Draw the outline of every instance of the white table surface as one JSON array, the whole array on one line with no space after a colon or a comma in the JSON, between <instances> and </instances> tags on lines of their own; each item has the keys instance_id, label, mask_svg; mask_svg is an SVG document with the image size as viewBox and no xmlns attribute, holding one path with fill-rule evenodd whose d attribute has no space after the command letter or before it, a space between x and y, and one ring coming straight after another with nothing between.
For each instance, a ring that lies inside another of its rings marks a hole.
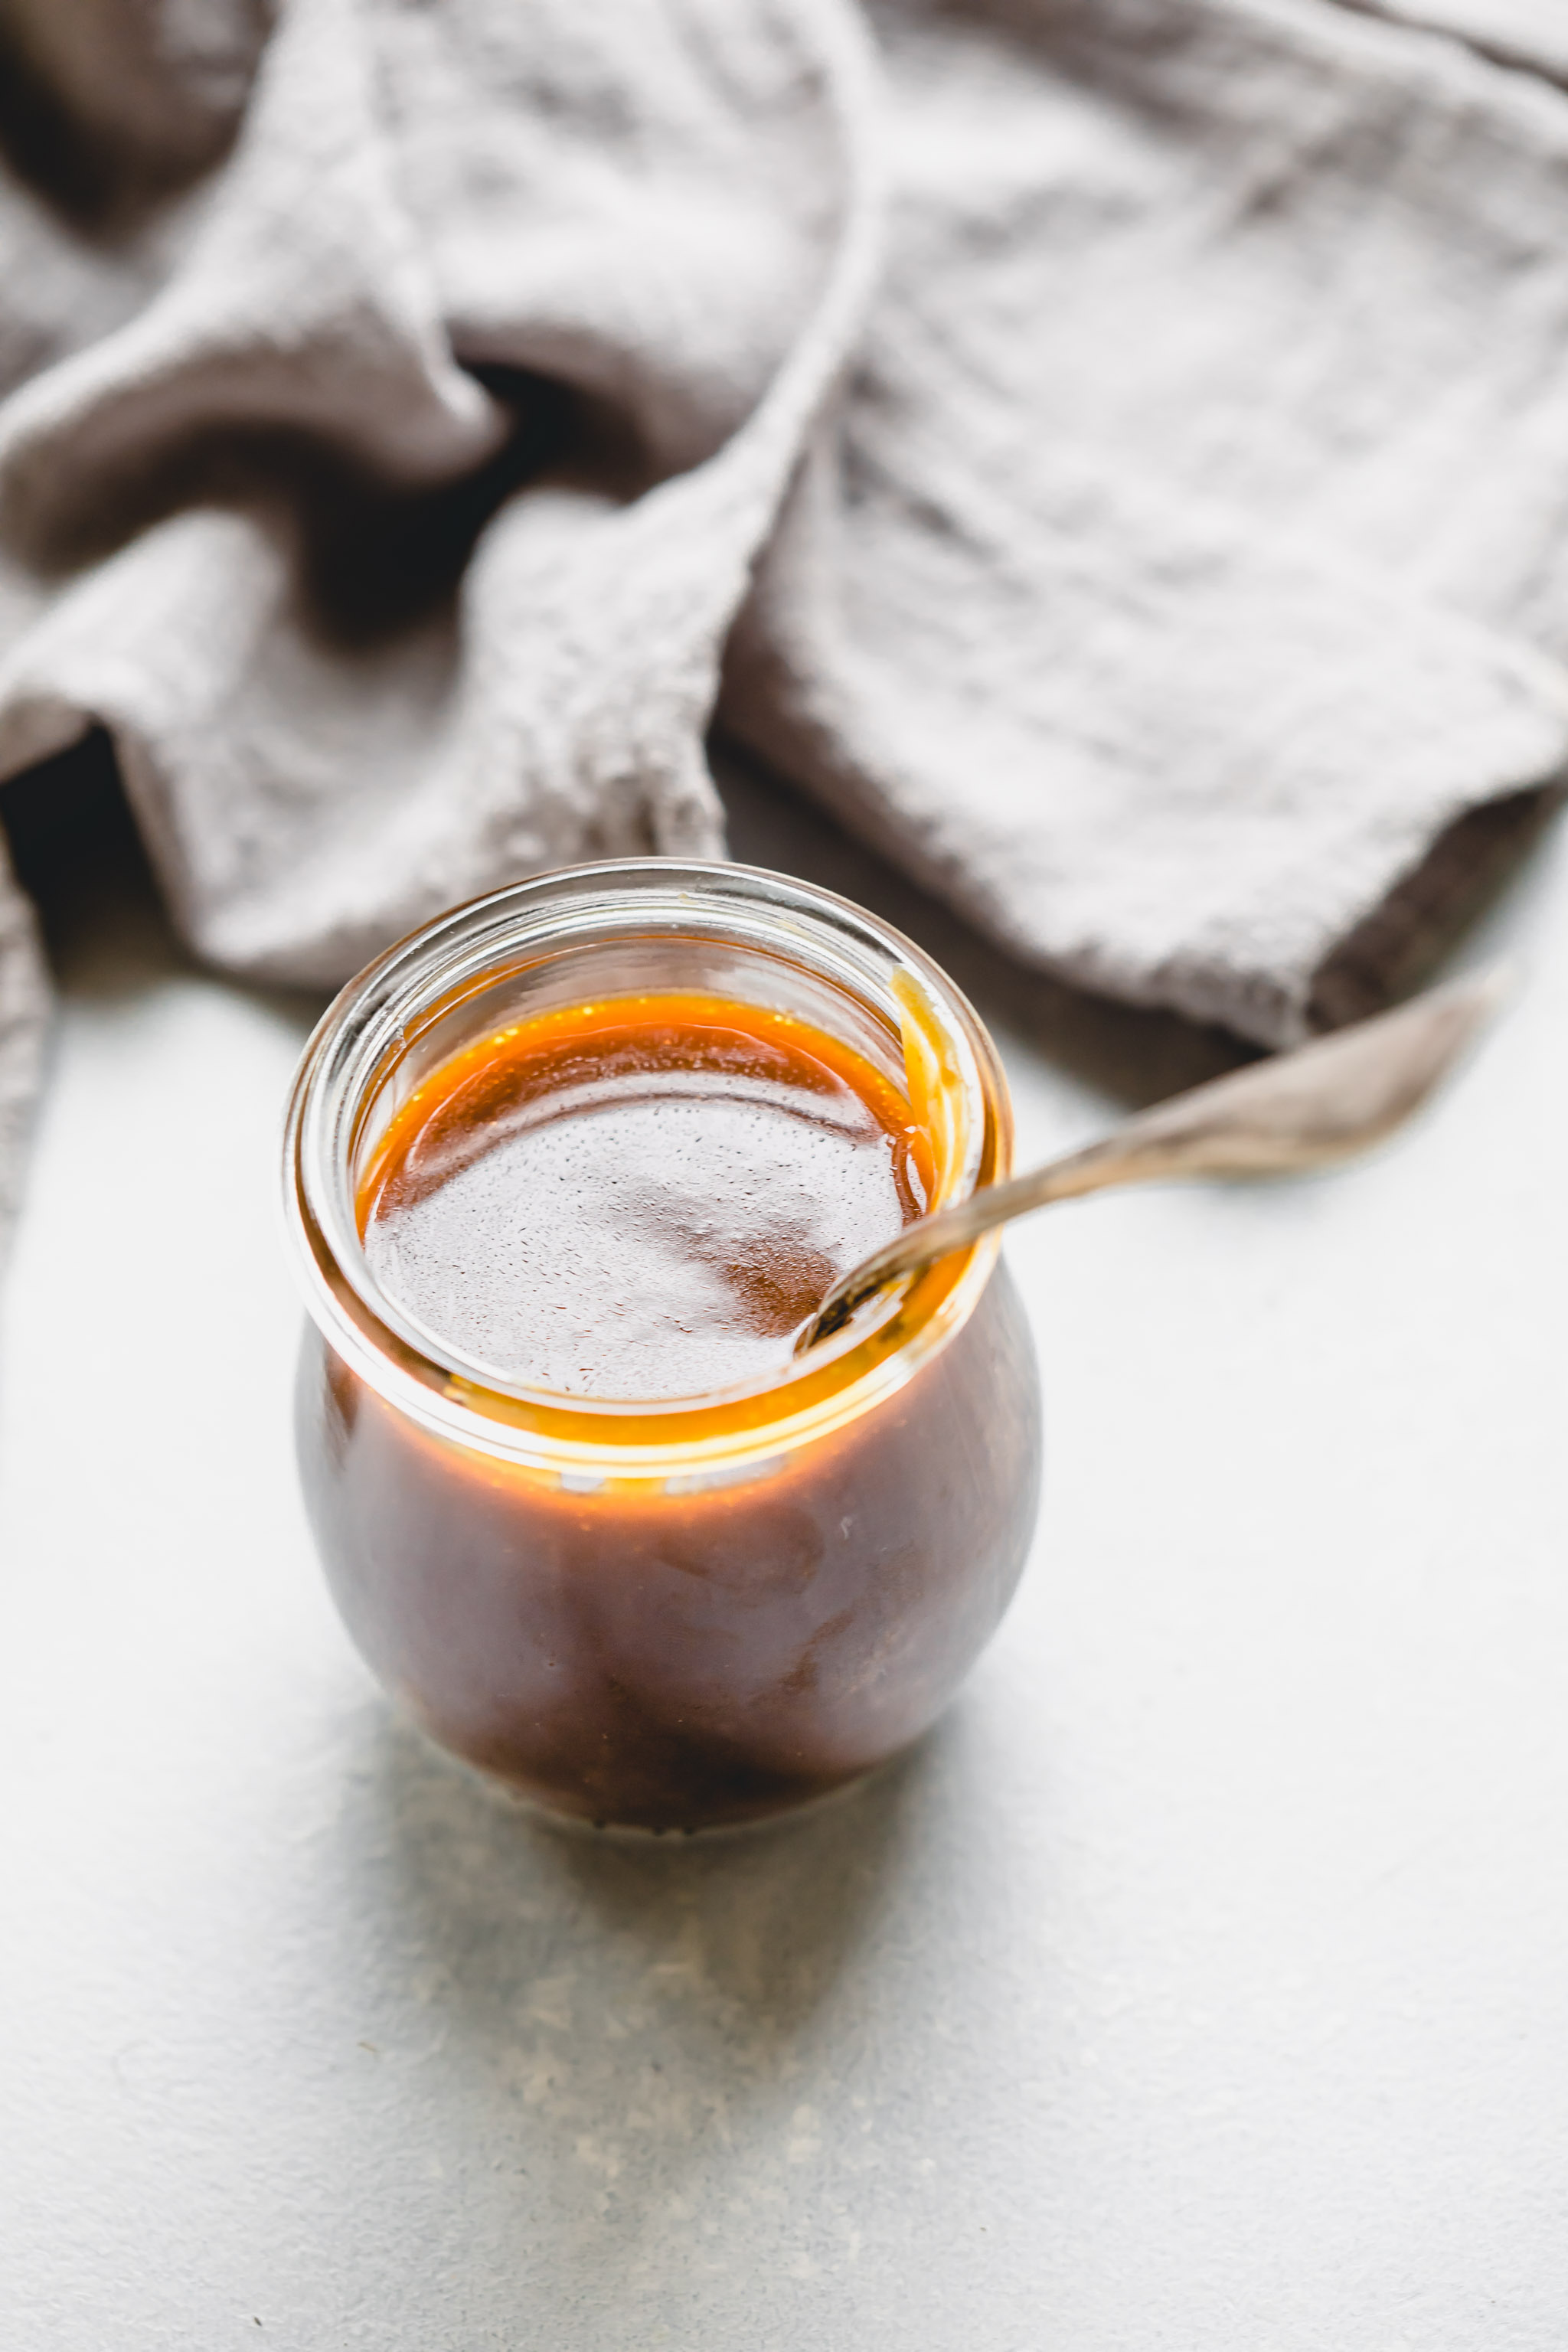
<instances>
[{"instance_id":1,"label":"white table surface","mask_svg":"<svg viewBox=\"0 0 1568 2352\"><path fill-rule=\"evenodd\" d=\"M488 1797L402 1730L353 1655L324 1596L294 1487L288 1399L300 1315L273 1223L274 1129L310 1007L228 987L182 964L134 873L56 846L47 883L65 1003L0 1341L0 2336L7 2352L641 2351L786 2352L1563 2352L1568 2305L1568 844L1559 832L1466 944L1468 961L1507 942L1530 961L1529 990L1434 1116L1382 1160L1340 1178L1228 1192L1171 1189L1059 1209L1016 1231L1010 1251L1034 1315L1047 1393L1047 1496L1036 1556L1005 1629L949 1720L906 1767L818 1819L736 1843L632 1849L546 1831ZM1129 1096L1167 1089L1214 1065L1206 1041L1018 979L816 823L755 791L739 795L736 848L873 899L958 968L1004 1045L1028 1156L1082 1136Z\"/></svg>"}]
</instances>

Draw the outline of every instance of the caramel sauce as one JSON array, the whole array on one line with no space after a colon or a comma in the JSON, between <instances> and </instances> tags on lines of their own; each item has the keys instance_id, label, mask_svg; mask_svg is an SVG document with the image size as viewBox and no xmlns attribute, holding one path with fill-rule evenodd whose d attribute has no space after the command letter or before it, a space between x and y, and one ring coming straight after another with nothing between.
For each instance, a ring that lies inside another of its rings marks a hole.
<instances>
[{"instance_id":1,"label":"caramel sauce","mask_svg":"<svg viewBox=\"0 0 1568 2352\"><path fill-rule=\"evenodd\" d=\"M480 1040L435 1070L395 1115L360 1187L358 1218L369 1265L387 1297L459 1354L503 1377L562 1394L631 1400L676 1399L768 1379L788 1362L795 1335L840 1275L923 1212L933 1185L931 1139L904 1095L853 1047L795 1017L711 994L668 993L615 1000L542 1014Z\"/></svg>"},{"instance_id":2,"label":"caramel sauce","mask_svg":"<svg viewBox=\"0 0 1568 2352\"><path fill-rule=\"evenodd\" d=\"M432 1070L394 1115L362 1177L357 1205L363 1246L384 1290L454 1352L545 1394L513 1399L452 1377L480 1424L534 1414L605 1451L591 1475L494 1453L412 1419L311 1328L301 1364L297 1413L303 1487L333 1594L354 1642L385 1686L448 1749L550 1808L593 1822L679 1831L753 1820L828 1792L907 1747L934 1718L1001 1618L1035 1523L1040 1451L1038 1390L1027 1327L1000 1262L947 1337L851 1413L810 1426L798 1392L832 1390L833 1365L794 1376L791 1433L718 1475L616 1466L616 1446L724 1425L770 1430L795 1329L839 1273L960 1181L967 1149L963 1085L939 1022L914 982L899 995L904 1090L849 1046L799 1020L711 994L625 996L540 1016L485 1038ZM928 1316L966 1262L921 1276Z\"/></svg>"}]
</instances>

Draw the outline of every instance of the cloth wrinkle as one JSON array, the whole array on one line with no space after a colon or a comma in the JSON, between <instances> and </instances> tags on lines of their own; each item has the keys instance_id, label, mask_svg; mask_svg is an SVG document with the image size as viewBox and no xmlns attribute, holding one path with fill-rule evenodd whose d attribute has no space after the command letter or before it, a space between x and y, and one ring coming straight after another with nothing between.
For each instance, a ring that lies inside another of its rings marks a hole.
<instances>
[{"instance_id":1,"label":"cloth wrinkle","mask_svg":"<svg viewBox=\"0 0 1568 2352\"><path fill-rule=\"evenodd\" d=\"M1277 1045L1377 1002L1568 762L1568 50L1552 0L16 0L0 49L0 778L105 727L173 919L197 957L251 980L331 984L439 907L532 870L597 856L723 854L721 817L703 745L716 726L1030 966ZM8 871L0 872L0 1241L16 1193L47 998L36 928Z\"/></svg>"}]
</instances>

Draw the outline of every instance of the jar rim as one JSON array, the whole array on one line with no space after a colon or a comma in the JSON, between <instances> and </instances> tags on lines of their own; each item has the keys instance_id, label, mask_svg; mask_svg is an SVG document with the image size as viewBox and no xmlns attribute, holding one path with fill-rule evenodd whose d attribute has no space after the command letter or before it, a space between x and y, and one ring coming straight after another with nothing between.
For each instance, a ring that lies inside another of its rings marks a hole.
<instances>
[{"instance_id":1,"label":"jar rim","mask_svg":"<svg viewBox=\"0 0 1568 2352\"><path fill-rule=\"evenodd\" d=\"M441 912L384 951L341 990L305 1045L285 1114L283 1171L284 1219L309 1312L330 1347L374 1391L437 1437L590 1486L651 1475L716 1484L858 1416L900 1386L966 1322L989 1278L1000 1244L994 1234L913 1276L880 1316L761 1381L694 1397L648 1400L594 1399L529 1387L468 1359L390 1299L372 1273L354 1212L352 1157L369 1101L423 1029L513 968L604 936L712 936L805 962L896 1026L893 973L911 975L963 1090L970 1139L963 1167L945 1198L955 1201L1010 1172L1013 1118L1005 1077L984 1023L942 967L900 931L847 898L791 877L738 864L650 858L598 861L531 876Z\"/></svg>"}]
</instances>

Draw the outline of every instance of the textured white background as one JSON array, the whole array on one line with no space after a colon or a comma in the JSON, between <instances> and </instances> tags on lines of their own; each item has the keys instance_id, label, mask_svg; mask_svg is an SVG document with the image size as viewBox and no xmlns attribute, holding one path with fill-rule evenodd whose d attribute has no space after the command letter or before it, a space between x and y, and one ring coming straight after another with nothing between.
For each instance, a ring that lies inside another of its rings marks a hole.
<instances>
[{"instance_id":1,"label":"textured white background","mask_svg":"<svg viewBox=\"0 0 1568 2352\"><path fill-rule=\"evenodd\" d=\"M401 1731L349 1652L321 1591L292 1483L287 1403L299 1317L272 1221L274 1125L308 1013L184 971L132 878L107 877L58 915L68 999L5 1317L0 1447L0 2340L16 2352L628 2352L647 2346L847 2352L1559 2352L1568 2335L1568 841L1550 841L1467 952L1508 940L1531 961L1530 989L1435 1117L1377 1163L1337 1179L1243 1192L1165 1191L1051 1212L1010 1245L1034 1314L1047 1387L1048 1495L1037 1556L1006 1627L947 1725L907 1767L818 1820L734 1844L631 1851L545 1832L495 1802ZM745 792L735 845L878 899L956 962L1005 1044L1027 1156L1083 1135L1124 1097L1199 1075L1201 1045L1016 980L825 833Z\"/></svg>"}]
</instances>

